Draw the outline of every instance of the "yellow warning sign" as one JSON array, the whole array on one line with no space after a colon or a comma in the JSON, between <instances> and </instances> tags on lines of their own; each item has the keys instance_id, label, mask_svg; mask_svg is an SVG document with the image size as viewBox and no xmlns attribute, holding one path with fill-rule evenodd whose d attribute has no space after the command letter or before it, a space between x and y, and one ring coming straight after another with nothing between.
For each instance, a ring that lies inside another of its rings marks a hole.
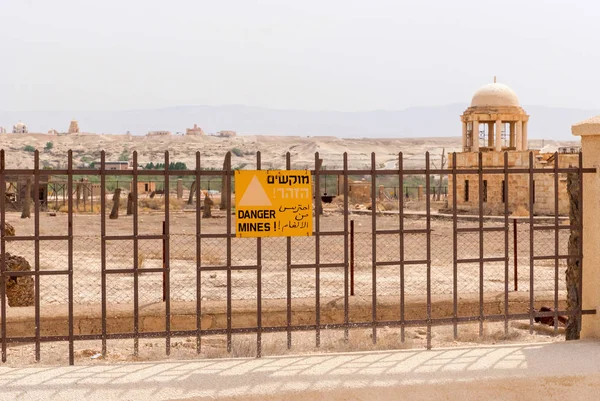
<instances>
[{"instance_id":1,"label":"yellow warning sign","mask_svg":"<svg viewBox=\"0 0 600 401\"><path fill-rule=\"evenodd\" d=\"M236 237L243 237L306 236L312 235L312 224L313 220L312 209L312 192L311 175L309 171L303 170L236 170L235 175L236 215Z\"/></svg>"}]
</instances>

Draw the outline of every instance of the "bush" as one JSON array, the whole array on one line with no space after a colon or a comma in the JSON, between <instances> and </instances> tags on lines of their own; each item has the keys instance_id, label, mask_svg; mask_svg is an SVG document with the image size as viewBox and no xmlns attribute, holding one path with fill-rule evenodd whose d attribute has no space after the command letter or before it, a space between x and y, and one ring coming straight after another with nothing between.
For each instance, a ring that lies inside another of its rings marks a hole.
<instances>
[{"instance_id":1,"label":"bush","mask_svg":"<svg viewBox=\"0 0 600 401\"><path fill-rule=\"evenodd\" d=\"M47 151L50 151L53 147L53 142L47 142L44 149Z\"/></svg>"},{"instance_id":2,"label":"bush","mask_svg":"<svg viewBox=\"0 0 600 401\"><path fill-rule=\"evenodd\" d=\"M120 155L119 156L118 161L129 161L129 153L128 149L124 149Z\"/></svg>"},{"instance_id":3,"label":"bush","mask_svg":"<svg viewBox=\"0 0 600 401\"><path fill-rule=\"evenodd\" d=\"M243 155L243 153L241 149L237 148L233 148L231 151L231 153L232 153L238 157L242 157Z\"/></svg>"},{"instance_id":4,"label":"bush","mask_svg":"<svg viewBox=\"0 0 600 401\"><path fill-rule=\"evenodd\" d=\"M24 151L29 152L33 152L31 153L35 152L36 149L32 146L31 145L27 145L24 147Z\"/></svg>"}]
</instances>

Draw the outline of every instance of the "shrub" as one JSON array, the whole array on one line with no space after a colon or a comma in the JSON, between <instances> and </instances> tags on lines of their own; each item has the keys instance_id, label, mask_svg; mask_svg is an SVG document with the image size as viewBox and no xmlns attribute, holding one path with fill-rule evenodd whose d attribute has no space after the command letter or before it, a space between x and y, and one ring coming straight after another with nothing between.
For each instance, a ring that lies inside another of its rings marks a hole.
<instances>
[{"instance_id":1,"label":"shrub","mask_svg":"<svg viewBox=\"0 0 600 401\"><path fill-rule=\"evenodd\" d=\"M50 151L53 147L53 142L47 142L44 149L47 151Z\"/></svg>"},{"instance_id":2,"label":"shrub","mask_svg":"<svg viewBox=\"0 0 600 401\"><path fill-rule=\"evenodd\" d=\"M243 155L243 153L241 149L237 148L233 148L231 151L232 153L238 157L242 157Z\"/></svg>"},{"instance_id":3,"label":"shrub","mask_svg":"<svg viewBox=\"0 0 600 401\"><path fill-rule=\"evenodd\" d=\"M27 152L33 152L31 153L35 152L36 149L32 146L30 145L26 145L23 150Z\"/></svg>"}]
</instances>

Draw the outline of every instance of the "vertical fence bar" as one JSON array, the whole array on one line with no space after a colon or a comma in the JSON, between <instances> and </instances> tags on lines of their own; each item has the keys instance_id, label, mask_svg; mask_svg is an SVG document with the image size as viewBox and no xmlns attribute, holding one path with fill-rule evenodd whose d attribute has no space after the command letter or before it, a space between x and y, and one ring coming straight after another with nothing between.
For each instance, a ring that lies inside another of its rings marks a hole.
<instances>
[{"instance_id":1,"label":"vertical fence bar","mask_svg":"<svg viewBox=\"0 0 600 401\"><path fill-rule=\"evenodd\" d=\"M504 152L504 181L503 185L504 197L504 223L505 261L504 284L504 314L505 319L504 323L505 335L508 335L509 325L509 317L508 319L509 309L508 305L509 301L508 295L509 289L509 231L510 227L509 222L509 207L508 194L509 196L508 187L509 178L508 161L508 152Z\"/></svg>"},{"instance_id":2,"label":"vertical fence bar","mask_svg":"<svg viewBox=\"0 0 600 401\"><path fill-rule=\"evenodd\" d=\"M403 153L399 151L398 158L399 190L398 194L399 220L399 242L400 272L399 270L400 278L400 302L401 342L405 343L405 262L404 257L405 253L404 244L404 198L402 189L403 189L404 176L403 169Z\"/></svg>"},{"instance_id":3,"label":"vertical fence bar","mask_svg":"<svg viewBox=\"0 0 600 401\"><path fill-rule=\"evenodd\" d=\"M257 272L257 339L256 337L257 345L257 358L260 358L262 355L262 238L257 237L256 242L256 250L257 254L256 258ZM257 170L261 170L261 153L259 150L256 155L256 166Z\"/></svg>"},{"instance_id":4,"label":"vertical fence bar","mask_svg":"<svg viewBox=\"0 0 600 401\"><path fill-rule=\"evenodd\" d=\"M514 292L518 291L518 219L514 217L513 222L513 257L514 265L513 269L514 281ZM505 198L508 203L508 194L509 193L505 192L505 197ZM505 186L505 191L509 188L507 184Z\"/></svg>"},{"instance_id":5,"label":"vertical fence bar","mask_svg":"<svg viewBox=\"0 0 600 401\"><path fill-rule=\"evenodd\" d=\"M166 303L166 267L165 269L166 263L166 223L164 219L163 218L162 225L162 244L161 242L162 248L162 270L163 268L162 275L162 301Z\"/></svg>"},{"instance_id":6,"label":"vertical fence bar","mask_svg":"<svg viewBox=\"0 0 600 401\"><path fill-rule=\"evenodd\" d=\"M580 233L580 237L578 250L579 256L579 268L580 266L578 297L579 306L578 311L578 335L581 331L582 317L583 303L582 296L583 274L583 240L584 242L583 220L583 155L580 150L578 164L578 171L579 189L578 193L579 203L579 221L577 229Z\"/></svg>"},{"instance_id":7,"label":"vertical fence bar","mask_svg":"<svg viewBox=\"0 0 600 401\"><path fill-rule=\"evenodd\" d=\"M456 341L458 337L458 326L457 322L458 314L458 289L457 278L458 262L457 264L458 256L458 237L457 198L457 163L456 152L453 152L452 157L452 196L453 198L452 202L453 236L453 337Z\"/></svg>"},{"instance_id":8,"label":"vertical fence bar","mask_svg":"<svg viewBox=\"0 0 600 401\"><path fill-rule=\"evenodd\" d=\"M350 295L353 296L355 295L354 280L354 262L355 256L354 251L355 243L354 241L355 239L354 220L351 220L350 223L350 291Z\"/></svg>"},{"instance_id":9,"label":"vertical fence bar","mask_svg":"<svg viewBox=\"0 0 600 401\"><path fill-rule=\"evenodd\" d=\"M196 349L197 355L201 353L201 306L202 301L201 278L201 240L201 177L201 156L199 150L196 153L196 165L195 174L196 186L195 184L196 198L195 210L196 216Z\"/></svg>"},{"instance_id":10,"label":"vertical fence bar","mask_svg":"<svg viewBox=\"0 0 600 401\"><path fill-rule=\"evenodd\" d=\"M105 158L105 151L101 150L101 157L100 178L101 184L100 188L101 196L101 275L101 295L102 339L102 353L103 357L106 357L107 349L107 326L106 322L107 316L107 301L106 288L107 284L106 279L106 202L106 195L105 190L106 180L105 171L106 173Z\"/></svg>"},{"instance_id":11,"label":"vertical fence bar","mask_svg":"<svg viewBox=\"0 0 600 401\"><path fill-rule=\"evenodd\" d=\"M39 188L39 181L40 177L39 172L39 152L37 149L34 154L34 194L36 194L34 202L35 207L34 226L35 245L34 254L35 286L35 336L36 340L35 347L35 359L38 363L41 357L40 340L40 258L40 211Z\"/></svg>"},{"instance_id":12,"label":"vertical fence bar","mask_svg":"<svg viewBox=\"0 0 600 401\"><path fill-rule=\"evenodd\" d=\"M430 169L430 155L427 151L425 156L426 167L425 173L426 183L426 248L427 272L427 349L431 349L432 334L431 329L432 310L431 303L431 204L431 190L430 186L431 182Z\"/></svg>"},{"instance_id":13,"label":"vertical fence bar","mask_svg":"<svg viewBox=\"0 0 600 401\"><path fill-rule=\"evenodd\" d=\"M377 294L376 281L377 277L376 272L376 266L377 256L376 241L377 237L376 232L376 207L377 209L376 200L376 165L375 154L373 151L371 154L371 225L372 247L372 258L371 262L372 266L372 336L373 344L377 344Z\"/></svg>"},{"instance_id":14,"label":"vertical fence bar","mask_svg":"<svg viewBox=\"0 0 600 401\"><path fill-rule=\"evenodd\" d=\"M227 237L226 242L227 250L226 248L227 278L227 352L231 354L232 348L232 331L231 333L232 325L232 261L231 250L232 240L231 236L232 232L231 227L231 199L232 195L231 184L231 153L228 151L226 158L226 176L225 178L227 183L226 188L227 188L226 201L226 222L227 226L226 229Z\"/></svg>"},{"instance_id":15,"label":"vertical fence bar","mask_svg":"<svg viewBox=\"0 0 600 401\"><path fill-rule=\"evenodd\" d=\"M343 175L344 215L344 290L344 339L347 343L349 340L349 291L348 287L349 275L349 252L348 248L349 242L349 235L348 231L349 225L348 184L348 156L347 152L343 152Z\"/></svg>"},{"instance_id":16,"label":"vertical fence bar","mask_svg":"<svg viewBox=\"0 0 600 401\"><path fill-rule=\"evenodd\" d=\"M0 311L1 345L1 359L4 364L7 359L7 346L6 339L7 335L6 316L6 257L5 259L6 247L5 214L5 197L3 194L0 198ZM4 149L0 149L0 188L6 188L5 179L5 153Z\"/></svg>"},{"instance_id":17,"label":"vertical fence bar","mask_svg":"<svg viewBox=\"0 0 600 401\"><path fill-rule=\"evenodd\" d=\"M554 332L558 333L558 312L559 308L558 303L559 279L559 217L559 197L558 193L559 189L559 175L558 171L559 167L559 153L555 151L554 158L554 214L555 212L554 221L554 240L555 250L554 254L555 258L555 274L554 281L555 279L554 294Z\"/></svg>"},{"instance_id":18,"label":"vertical fence bar","mask_svg":"<svg viewBox=\"0 0 600 401\"><path fill-rule=\"evenodd\" d=\"M165 245L164 249L165 255L165 264L164 268L165 280L165 309L166 349L166 356L170 355L171 347L171 316L170 303L171 299L170 292L170 198L169 194L170 184L170 172L169 168L170 160L168 151L165 151L164 160L165 158L164 177L165 212L164 216L165 220L165 227L164 240Z\"/></svg>"},{"instance_id":19,"label":"vertical fence bar","mask_svg":"<svg viewBox=\"0 0 600 401\"><path fill-rule=\"evenodd\" d=\"M72 150L68 150L68 190L69 194L68 203L68 307L69 341L69 364L74 365L74 343L73 339L74 335L73 296L74 291L73 284L73 199L72 195L73 191L73 163Z\"/></svg>"},{"instance_id":20,"label":"vertical fence bar","mask_svg":"<svg viewBox=\"0 0 600 401\"><path fill-rule=\"evenodd\" d=\"M139 243L138 238L139 232L138 209L138 166L137 151L133 151L133 174L132 178L133 214L133 254L134 272L133 276L134 282L134 339L134 356L139 355L139 270Z\"/></svg>"},{"instance_id":21,"label":"vertical fence bar","mask_svg":"<svg viewBox=\"0 0 600 401\"><path fill-rule=\"evenodd\" d=\"M286 249L287 271L286 291L287 301L286 321L287 329L287 348L290 349L292 345L291 316L292 318L292 305L291 282L291 276L292 272L291 267L292 260L291 247L291 237L288 236L286 239ZM291 165L290 152L286 152L286 169L289 170L291 169ZM317 212L315 209L315 213Z\"/></svg>"},{"instance_id":22,"label":"vertical fence bar","mask_svg":"<svg viewBox=\"0 0 600 401\"><path fill-rule=\"evenodd\" d=\"M478 193L479 215L478 223L479 221L479 337L483 336L484 306L484 295L483 291L484 283L484 264L483 260L484 256L484 247L483 216L483 154L479 151L478 158Z\"/></svg>"},{"instance_id":23,"label":"vertical fence bar","mask_svg":"<svg viewBox=\"0 0 600 401\"><path fill-rule=\"evenodd\" d=\"M316 326L315 339L316 347L320 347L320 224L321 206L320 183L320 173L322 161L319 157L319 152L315 152L315 157L315 266L315 314L315 322Z\"/></svg>"},{"instance_id":24,"label":"vertical fence bar","mask_svg":"<svg viewBox=\"0 0 600 401\"><path fill-rule=\"evenodd\" d=\"M533 334L533 327L535 311L534 310L534 222L533 218L534 210L534 185L533 162L533 152L529 152L529 223L530 245L530 280L529 284L530 288L529 310L530 324L530 334Z\"/></svg>"}]
</instances>

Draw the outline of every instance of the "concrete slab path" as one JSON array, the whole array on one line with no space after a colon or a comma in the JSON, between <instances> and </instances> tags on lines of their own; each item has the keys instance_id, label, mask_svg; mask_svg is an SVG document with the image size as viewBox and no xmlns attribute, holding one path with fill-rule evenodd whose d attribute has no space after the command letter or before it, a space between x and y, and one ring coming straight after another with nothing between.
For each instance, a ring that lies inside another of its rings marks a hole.
<instances>
[{"instance_id":1,"label":"concrete slab path","mask_svg":"<svg viewBox=\"0 0 600 401\"><path fill-rule=\"evenodd\" d=\"M358 353L268 357L260 359L236 359L169 361L128 364L98 364L77 366L12 368L0 366L0 400L104 400L251 400L545 400L600 400L600 342L578 341L543 344L507 345L425 350L408 350Z\"/></svg>"}]
</instances>

